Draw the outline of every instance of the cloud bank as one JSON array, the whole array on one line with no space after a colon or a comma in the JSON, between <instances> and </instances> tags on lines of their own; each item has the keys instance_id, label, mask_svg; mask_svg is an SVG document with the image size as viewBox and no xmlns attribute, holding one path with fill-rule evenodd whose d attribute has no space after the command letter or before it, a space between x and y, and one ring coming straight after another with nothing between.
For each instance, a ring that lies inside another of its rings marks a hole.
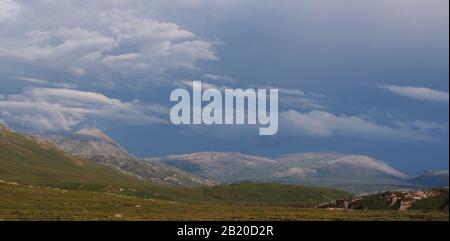
<instances>
[{"instance_id":1,"label":"cloud bank","mask_svg":"<svg viewBox=\"0 0 450 241\"><path fill-rule=\"evenodd\" d=\"M129 102L124 102L120 100L111 98L99 93L69 89L51 88L30 88L21 94L15 95L9 95L0 99L0 118L9 123L20 126L26 129L41 130L70 130L82 122L94 119L120 121L135 124L159 124L167 122L159 116L168 112L164 107L157 105L143 105L137 100Z\"/></svg>"},{"instance_id":2,"label":"cloud bank","mask_svg":"<svg viewBox=\"0 0 450 241\"><path fill-rule=\"evenodd\" d=\"M339 116L328 112L315 110L310 112L302 113L295 111L287 111L280 114L280 125L284 128L282 129L287 135L296 136L307 136L320 138L324 138L337 136L344 137L352 137L360 139L385 140L391 140L405 142L431 141L432 137L418 131L404 128L381 125L371 121L362 118L358 116L340 115Z\"/></svg>"},{"instance_id":3,"label":"cloud bank","mask_svg":"<svg viewBox=\"0 0 450 241\"><path fill-rule=\"evenodd\" d=\"M0 22L0 37L0 61L11 69L34 69L45 70L65 76L67 80L89 79L109 81L130 81L141 78L151 79L170 70L196 70L198 61L209 61L218 59L215 52L214 43L200 38L193 33L172 22L161 20L138 11L137 5L129 5L115 1L103 1L99 3L93 3L89 1L59 1L39 0L31 2L20 2L8 0L0 0L0 19L6 18L10 19L14 15L20 15L6 23ZM38 18L40 22L30 21L34 18ZM36 15L45 13L45 18Z\"/></svg>"}]
</instances>

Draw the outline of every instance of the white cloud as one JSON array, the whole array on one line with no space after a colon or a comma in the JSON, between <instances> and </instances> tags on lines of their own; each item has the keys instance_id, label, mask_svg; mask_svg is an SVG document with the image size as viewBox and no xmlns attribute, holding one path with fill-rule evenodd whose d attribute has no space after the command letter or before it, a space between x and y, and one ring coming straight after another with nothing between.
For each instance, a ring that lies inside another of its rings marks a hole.
<instances>
[{"instance_id":1,"label":"white cloud","mask_svg":"<svg viewBox=\"0 0 450 241\"><path fill-rule=\"evenodd\" d=\"M408 122L400 122L402 121L397 122L397 125L405 129L409 129L419 131L424 133L437 131L444 132L448 132L449 128L449 123L444 124L433 122L428 122L421 120L414 120L416 121Z\"/></svg>"},{"instance_id":2,"label":"white cloud","mask_svg":"<svg viewBox=\"0 0 450 241\"><path fill-rule=\"evenodd\" d=\"M326 109L326 107L317 99L305 97L293 96L284 96L283 93L280 99L280 102L288 108L303 109L320 109L318 110Z\"/></svg>"},{"instance_id":3,"label":"white cloud","mask_svg":"<svg viewBox=\"0 0 450 241\"><path fill-rule=\"evenodd\" d=\"M318 110L326 109L326 107L322 102L326 96L322 94L318 94L309 92L305 92L299 89L293 89L279 88L271 86L250 86L251 88L258 89L279 89L279 101L283 108L290 109L309 109L307 110L316 109L320 109ZM217 89L223 92L226 89L233 89L233 87L219 83L214 83L202 81L202 89L204 90L214 88L212 89ZM202 77L213 80L217 82L230 82L230 80L235 80L229 77L207 74ZM174 86L185 88L192 89L193 80L178 80L174 82ZM250 87L242 86L237 86L237 88L246 89Z\"/></svg>"},{"instance_id":4,"label":"white cloud","mask_svg":"<svg viewBox=\"0 0 450 241\"><path fill-rule=\"evenodd\" d=\"M0 100L0 117L8 123L22 126L22 127L40 130L70 130L71 128L88 119L101 119L113 121L121 121L133 124L143 124L166 123L160 116L168 112L165 107L157 105L143 105L138 101L124 102L120 100L107 97L99 93L68 89L44 88L32 88L21 94L5 96L4 100Z\"/></svg>"},{"instance_id":5,"label":"white cloud","mask_svg":"<svg viewBox=\"0 0 450 241\"><path fill-rule=\"evenodd\" d=\"M15 20L14 26L0 23L0 27L5 29L0 35L0 60L5 66L9 65L10 69L34 69L45 70L55 73L61 73L71 77L65 79L76 79L85 78L91 80L100 79L106 81L113 79L119 79L123 81L131 81L137 77L157 76L171 70L186 69L198 69L197 65L198 61L209 61L218 59L215 52L214 43L200 38L193 33L172 22L161 21L151 16L151 6L147 5L142 8L148 11L140 12L138 0L135 4L130 4L128 0L122 2L110 0L99 3L81 2L72 0L62 1L37 0L25 3L24 13L22 17ZM0 4L10 6L12 1L1 0ZM0 7L0 14L4 15L5 10ZM39 23L33 20L39 17ZM45 18L37 15L44 14Z\"/></svg>"},{"instance_id":6,"label":"white cloud","mask_svg":"<svg viewBox=\"0 0 450 241\"><path fill-rule=\"evenodd\" d=\"M288 95L292 95L296 96L305 97L306 95L304 91L296 89L291 89L279 88L279 93L281 94Z\"/></svg>"},{"instance_id":7,"label":"white cloud","mask_svg":"<svg viewBox=\"0 0 450 241\"><path fill-rule=\"evenodd\" d=\"M70 66L69 70L71 73L79 77L81 77L85 75L87 73L86 70L83 69L75 66L71 67Z\"/></svg>"},{"instance_id":8,"label":"white cloud","mask_svg":"<svg viewBox=\"0 0 450 241\"><path fill-rule=\"evenodd\" d=\"M380 86L380 88L387 90L395 94L402 96L419 100L438 102L449 103L449 93L428 88L422 87L407 87L391 85L382 85L384 86Z\"/></svg>"},{"instance_id":9,"label":"white cloud","mask_svg":"<svg viewBox=\"0 0 450 241\"><path fill-rule=\"evenodd\" d=\"M65 61L64 66L69 62L78 62L82 57L92 53L107 51L118 45L112 36L105 36L96 31L88 30L80 28L63 28L56 30L50 30L46 31L34 30L25 32L24 38L19 42L10 42L6 36L3 44L0 48L0 56L11 58L41 65L59 64L57 62Z\"/></svg>"},{"instance_id":10,"label":"white cloud","mask_svg":"<svg viewBox=\"0 0 450 241\"><path fill-rule=\"evenodd\" d=\"M209 82L203 81L201 81L202 92L208 89L216 89L222 92L223 96L224 94L225 89L233 89L233 88L227 85L221 85ZM189 91L192 91L193 85L194 80L177 80L173 82L173 86L180 88L183 88Z\"/></svg>"},{"instance_id":11,"label":"white cloud","mask_svg":"<svg viewBox=\"0 0 450 241\"><path fill-rule=\"evenodd\" d=\"M279 133L276 136L283 137L329 138L334 137L347 137L355 139L400 142L432 142L441 140L439 136L448 131L448 125L429 122L420 121L408 122L397 122L390 126L377 123L358 116L341 115L337 115L324 111L316 110L303 113L292 110L280 113ZM178 133L188 135L195 135L206 136L221 139L249 139L258 138L258 125L224 126L195 126L193 125L180 128Z\"/></svg>"},{"instance_id":12,"label":"white cloud","mask_svg":"<svg viewBox=\"0 0 450 241\"><path fill-rule=\"evenodd\" d=\"M203 74L203 78L212 80L216 81L225 82L232 84L233 84L237 82L234 78L227 76L218 75L214 74L205 74L204 76Z\"/></svg>"},{"instance_id":13,"label":"white cloud","mask_svg":"<svg viewBox=\"0 0 450 241\"><path fill-rule=\"evenodd\" d=\"M14 79L18 80L23 81L34 84L47 85L51 84L50 83L49 81L35 78L21 77L14 77Z\"/></svg>"},{"instance_id":14,"label":"white cloud","mask_svg":"<svg viewBox=\"0 0 450 241\"><path fill-rule=\"evenodd\" d=\"M28 129L45 130L68 130L73 126L79 123L83 119L81 114L80 114L75 111L71 111L59 105L46 102L28 100L30 101L17 101L5 100L0 102L0 116L6 123L23 127Z\"/></svg>"},{"instance_id":15,"label":"white cloud","mask_svg":"<svg viewBox=\"0 0 450 241\"><path fill-rule=\"evenodd\" d=\"M0 0L0 21L9 19L14 17L20 14L21 11L21 7L20 6L16 1L12 0Z\"/></svg>"},{"instance_id":16,"label":"white cloud","mask_svg":"<svg viewBox=\"0 0 450 241\"><path fill-rule=\"evenodd\" d=\"M34 85L49 86L63 88L74 88L76 87L74 84L66 83L58 81L52 81L35 78L25 77L20 76L16 77L13 77L14 80L22 81L29 84Z\"/></svg>"},{"instance_id":17,"label":"white cloud","mask_svg":"<svg viewBox=\"0 0 450 241\"><path fill-rule=\"evenodd\" d=\"M298 110L299 109L318 109L323 110L321 109L326 109L326 106L322 103L326 96L322 94L318 94L310 92L306 92L302 90L298 89L277 88L279 91L280 96L279 99L280 103L284 105L285 108ZM277 87L275 87L265 87L269 89Z\"/></svg>"},{"instance_id":18,"label":"white cloud","mask_svg":"<svg viewBox=\"0 0 450 241\"><path fill-rule=\"evenodd\" d=\"M410 130L382 125L363 119L357 116L350 116L344 115L338 116L328 112L318 110L305 113L301 113L296 111L288 111L280 113L280 130L289 135L319 137L323 138L336 136L347 137L352 137L364 139L386 140L390 140L406 142L425 141L430 141L432 138L422 133Z\"/></svg>"}]
</instances>

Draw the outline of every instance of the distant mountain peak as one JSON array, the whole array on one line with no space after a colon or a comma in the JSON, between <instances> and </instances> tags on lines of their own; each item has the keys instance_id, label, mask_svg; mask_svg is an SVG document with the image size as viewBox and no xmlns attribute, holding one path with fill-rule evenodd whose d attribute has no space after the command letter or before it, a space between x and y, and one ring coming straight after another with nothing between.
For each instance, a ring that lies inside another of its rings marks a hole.
<instances>
[{"instance_id":1,"label":"distant mountain peak","mask_svg":"<svg viewBox=\"0 0 450 241\"><path fill-rule=\"evenodd\" d=\"M0 120L0 130L5 130L6 128L6 127Z\"/></svg>"},{"instance_id":2,"label":"distant mountain peak","mask_svg":"<svg viewBox=\"0 0 450 241\"><path fill-rule=\"evenodd\" d=\"M107 140L109 141L113 141L110 137L101 130L96 128L91 128L87 129L82 129L76 132L75 133L75 134L87 136L94 137L101 139Z\"/></svg>"},{"instance_id":3,"label":"distant mountain peak","mask_svg":"<svg viewBox=\"0 0 450 241\"><path fill-rule=\"evenodd\" d=\"M404 179L409 178L408 176L404 174L393 168L386 163L382 161L366 156L362 155L348 155L340 158L338 158L332 162L330 163L344 163L352 165L357 166L375 169L390 175L398 177Z\"/></svg>"},{"instance_id":4,"label":"distant mountain peak","mask_svg":"<svg viewBox=\"0 0 450 241\"><path fill-rule=\"evenodd\" d=\"M448 169L446 170L427 170L425 171L420 175L411 179L411 181L427 187L448 187L449 183L449 171Z\"/></svg>"}]
</instances>

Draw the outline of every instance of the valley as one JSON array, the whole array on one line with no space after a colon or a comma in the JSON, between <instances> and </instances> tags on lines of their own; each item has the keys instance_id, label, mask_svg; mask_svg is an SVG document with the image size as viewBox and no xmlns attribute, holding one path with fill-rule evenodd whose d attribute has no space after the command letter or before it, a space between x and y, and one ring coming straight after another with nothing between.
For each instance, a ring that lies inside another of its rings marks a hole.
<instances>
[{"instance_id":1,"label":"valley","mask_svg":"<svg viewBox=\"0 0 450 241\"><path fill-rule=\"evenodd\" d=\"M83 220L130 221L151 220L160 221L165 220L204 221L235 220L258 221L307 220L311 221L370 220L400 221L413 220L436 221L448 221L448 212L434 211L420 211L420 210L401 212L390 210L381 210L349 211L308 208L291 205L272 204L268 205L243 204L229 205L211 202L200 204L187 203L153 199L148 199L79 190L68 190L50 189L43 187L31 187L19 185L11 185L0 183L0 220L4 221L13 220Z\"/></svg>"}]
</instances>

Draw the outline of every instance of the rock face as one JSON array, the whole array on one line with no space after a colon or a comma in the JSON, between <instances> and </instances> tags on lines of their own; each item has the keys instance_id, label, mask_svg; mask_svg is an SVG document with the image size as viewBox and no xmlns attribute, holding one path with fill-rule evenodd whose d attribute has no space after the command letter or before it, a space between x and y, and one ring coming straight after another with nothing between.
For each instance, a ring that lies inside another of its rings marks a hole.
<instances>
[{"instance_id":1,"label":"rock face","mask_svg":"<svg viewBox=\"0 0 450 241\"><path fill-rule=\"evenodd\" d=\"M433 189L414 191L389 191L371 195L352 197L354 198L343 200L339 200L319 205L318 208L339 209L348 210L346 209L361 210L394 210L403 211L412 209L417 210L448 210L449 201L449 195L448 188L442 188L440 189Z\"/></svg>"},{"instance_id":2,"label":"rock face","mask_svg":"<svg viewBox=\"0 0 450 241\"><path fill-rule=\"evenodd\" d=\"M162 163L179 168L197 175L223 182L238 182L251 180L259 176L261 171L265 172L265 170L269 171L272 165L276 165L276 161L268 158L246 155L239 153L215 152L203 152L199 153L195 153L182 155L172 155L161 158L148 158L147 161L154 163ZM267 171L266 175L270 173Z\"/></svg>"},{"instance_id":3,"label":"rock face","mask_svg":"<svg viewBox=\"0 0 450 241\"><path fill-rule=\"evenodd\" d=\"M13 132L13 130L12 130L5 125L7 124L5 124L0 121L0 132Z\"/></svg>"},{"instance_id":4,"label":"rock face","mask_svg":"<svg viewBox=\"0 0 450 241\"><path fill-rule=\"evenodd\" d=\"M187 186L213 185L214 182L196 176L179 169L159 163L151 163L140 160L129 153L102 131L98 129L84 129L74 133L54 134L40 134L39 137L49 140L63 150L77 157L92 160L98 163L115 169L123 173L160 184L165 184Z\"/></svg>"},{"instance_id":5,"label":"rock face","mask_svg":"<svg viewBox=\"0 0 450 241\"><path fill-rule=\"evenodd\" d=\"M278 158L270 158L246 155L239 153L213 152L203 152L181 155L172 155L165 157L147 159L152 162L159 162L176 167L203 177L214 179L223 182L232 183L245 181L264 182L277 182L312 185L336 188L356 193L363 193L403 188L414 188L415 186L407 182L408 176L398 171L381 161L363 155L349 155L340 153L326 152L295 154L284 155Z\"/></svg>"}]
</instances>

